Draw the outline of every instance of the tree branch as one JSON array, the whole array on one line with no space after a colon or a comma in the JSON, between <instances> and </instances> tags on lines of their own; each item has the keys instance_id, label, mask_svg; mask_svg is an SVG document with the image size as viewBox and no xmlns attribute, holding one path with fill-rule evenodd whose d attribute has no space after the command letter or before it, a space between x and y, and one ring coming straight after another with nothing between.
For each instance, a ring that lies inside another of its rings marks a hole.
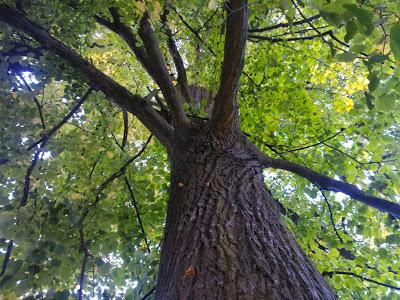
<instances>
[{"instance_id":1,"label":"tree branch","mask_svg":"<svg viewBox=\"0 0 400 300\"><path fill-rule=\"evenodd\" d=\"M8 244L7 248L3 262L2 267L2 269L0 273L0 277L4 275L7 269L7 268L11 254L13 247L13 240L10 240Z\"/></svg>"},{"instance_id":2,"label":"tree branch","mask_svg":"<svg viewBox=\"0 0 400 300\"><path fill-rule=\"evenodd\" d=\"M70 63L75 70L86 76L87 80L93 88L101 91L116 104L126 109L137 117L167 148L171 148L171 142L173 134L173 129L142 97L135 95L99 70L69 47L52 36L45 30L14 9L4 4L0 4L0 20L15 28L19 29L34 39L45 48L56 54Z\"/></svg>"},{"instance_id":3,"label":"tree branch","mask_svg":"<svg viewBox=\"0 0 400 300\"><path fill-rule=\"evenodd\" d=\"M178 11L174 8L173 7L174 12L178 15L179 18L185 26L202 44L206 46L206 47L210 52L213 56L216 56L216 54L211 47L209 47L206 43L200 36L196 30L194 30L192 26L184 19L182 15L178 13Z\"/></svg>"},{"instance_id":4,"label":"tree branch","mask_svg":"<svg viewBox=\"0 0 400 300\"><path fill-rule=\"evenodd\" d=\"M178 127L185 126L189 122L183 108L182 102L173 84L168 71L166 67L166 63L164 57L161 52L156 35L150 24L148 13L145 12L140 22L139 31L139 35L143 41L144 47L137 46L138 40L130 28L120 22L120 17L116 8L109 8L110 12L113 17L114 22L109 21L100 16L95 16L95 18L99 24L103 25L120 36L127 44L148 73L160 88L172 113L173 119L175 123Z\"/></svg>"},{"instance_id":5,"label":"tree branch","mask_svg":"<svg viewBox=\"0 0 400 300\"><path fill-rule=\"evenodd\" d=\"M177 81L179 85L180 91L186 102L190 102L190 95L188 85L188 81L185 67L184 66L183 60L175 43L171 29L167 26L167 19L168 11L166 8L161 17L166 34L168 38L168 48L171 55L173 59L177 72Z\"/></svg>"},{"instance_id":6,"label":"tree branch","mask_svg":"<svg viewBox=\"0 0 400 300\"><path fill-rule=\"evenodd\" d=\"M23 194L21 198L20 203L18 208L23 207L27 204L29 196L30 185L31 181L31 176L36 165L39 159L40 154L41 154L46 143L46 141L42 142L41 147L40 149L36 151L30 165L27 170L24 179L24 183Z\"/></svg>"},{"instance_id":7,"label":"tree branch","mask_svg":"<svg viewBox=\"0 0 400 300\"><path fill-rule=\"evenodd\" d=\"M41 148L43 148L43 143L45 142L63 126L72 116L72 115L76 113L80 107L86 100L90 94L93 90L93 88L89 88L86 93L82 96L69 113L56 125L50 130L47 133L43 134L43 137L37 141L27 148L28 151L32 149L39 144L42 144Z\"/></svg>"},{"instance_id":8,"label":"tree branch","mask_svg":"<svg viewBox=\"0 0 400 300\"><path fill-rule=\"evenodd\" d=\"M215 99L211 120L214 131L219 134L226 135L230 132L238 129L238 118L237 95L240 76L244 65L245 45L247 37L247 0L231 0L226 4L228 12L227 18L226 31L224 50L224 58L220 80L220 86Z\"/></svg>"},{"instance_id":9,"label":"tree branch","mask_svg":"<svg viewBox=\"0 0 400 300\"><path fill-rule=\"evenodd\" d=\"M140 227L142 232L148 253L151 253L148 240L147 241L147 236L144 228L143 223L141 219L139 208L136 201L132 188L126 176L125 177L125 183L127 187L133 203L135 211L138 221Z\"/></svg>"},{"instance_id":10,"label":"tree branch","mask_svg":"<svg viewBox=\"0 0 400 300\"><path fill-rule=\"evenodd\" d=\"M290 26L290 25L294 25L295 26L310 22L317 19L321 18L321 15L319 14L312 16L307 19L299 20L301 21L296 21L291 24L287 23L282 23L270 26L265 27L263 28L259 28L249 29L249 32L262 32L269 31L280 28L286 28Z\"/></svg>"},{"instance_id":11,"label":"tree branch","mask_svg":"<svg viewBox=\"0 0 400 300\"><path fill-rule=\"evenodd\" d=\"M150 60L151 68L155 70L154 77L162 92L168 105L170 108L173 119L175 123L178 127L185 127L189 122L183 107L182 99L180 99L176 90L172 83L171 78L167 69L165 59L160 50L156 35L150 24L149 18L149 14L145 12L140 22L139 35L141 38L147 51L148 56L152 58Z\"/></svg>"},{"instance_id":12,"label":"tree branch","mask_svg":"<svg viewBox=\"0 0 400 300\"><path fill-rule=\"evenodd\" d=\"M249 35L248 37L249 41L257 42L258 41L267 41L272 43L281 42L288 42L304 40L311 40L317 38L323 38L323 36L329 35L333 32L330 29L329 31L323 32L319 32L319 33L315 35L299 37L285 38L279 38L269 37L257 35Z\"/></svg>"},{"instance_id":13,"label":"tree branch","mask_svg":"<svg viewBox=\"0 0 400 300\"><path fill-rule=\"evenodd\" d=\"M94 89L90 88L88 90L75 106L63 119L63 120L50 130L48 133L44 134L42 138L29 147L28 146L28 151L40 144L40 148L36 151L30 165L27 170L24 181L23 195L20 201L19 207L22 207L26 205L29 197L30 184L31 180L31 176L36 165L39 160L41 154L44 150L44 148L51 136L68 121L71 116L77 111L82 104L87 98Z\"/></svg>"},{"instance_id":14,"label":"tree branch","mask_svg":"<svg viewBox=\"0 0 400 300\"><path fill-rule=\"evenodd\" d=\"M34 101L37 107L39 114L42 128L45 130L45 126L44 119L42 111L42 108L38 100L34 95L33 97ZM27 88L29 92L33 92L33 91L25 79L22 75L23 74L18 73L18 77L22 80L26 88Z\"/></svg>"},{"instance_id":15,"label":"tree branch","mask_svg":"<svg viewBox=\"0 0 400 300\"><path fill-rule=\"evenodd\" d=\"M364 276L356 274L356 273L344 271L333 271L327 272L329 271L325 271L321 274L324 276L332 277L334 275L347 275L359 278L360 279L363 281L367 281L373 283L386 287L391 288L389 289L399 290L400 292L400 287L398 287L388 284L377 281L373 279L368 278Z\"/></svg>"},{"instance_id":16,"label":"tree branch","mask_svg":"<svg viewBox=\"0 0 400 300\"><path fill-rule=\"evenodd\" d=\"M102 192L111 182L125 174L125 172L130 163L131 163L135 160L141 156L146 149L150 142L153 136L154 135L150 134L147 140L144 144L142 148L132 157L125 162L121 168L110 176L97 188L96 193L95 200L89 206L85 208L80 220L80 222L83 222L89 212L89 208L95 206L101 199L101 194Z\"/></svg>"},{"instance_id":17,"label":"tree branch","mask_svg":"<svg viewBox=\"0 0 400 300\"><path fill-rule=\"evenodd\" d=\"M336 225L334 221L333 214L330 203L329 202L323 190L321 188L320 191L324 200L327 205L329 214L330 216L330 220L335 233L338 238L343 245L343 240L339 234L338 229L337 231Z\"/></svg>"},{"instance_id":18,"label":"tree branch","mask_svg":"<svg viewBox=\"0 0 400 300\"><path fill-rule=\"evenodd\" d=\"M145 300L149 298L156 290L156 287L153 287L152 289L143 296L144 297L140 299L142 300Z\"/></svg>"},{"instance_id":19,"label":"tree branch","mask_svg":"<svg viewBox=\"0 0 400 300\"><path fill-rule=\"evenodd\" d=\"M91 255L87 247L86 241L85 241L83 229L81 228L79 231L80 236L81 248L84 254L82 261L81 269L80 273L79 282L78 299L81 300L83 299L83 290L85 278L86 267L89 256L91 256Z\"/></svg>"},{"instance_id":20,"label":"tree branch","mask_svg":"<svg viewBox=\"0 0 400 300\"><path fill-rule=\"evenodd\" d=\"M126 146L128 135L129 128L128 119L128 115L126 110L124 109L121 111L123 112L123 116L124 128L123 136L121 144L121 148L124 152L124 147Z\"/></svg>"},{"instance_id":21,"label":"tree branch","mask_svg":"<svg viewBox=\"0 0 400 300\"><path fill-rule=\"evenodd\" d=\"M302 150L318 146L325 143L325 142L330 140L334 138L343 132L348 129L348 127L346 128L342 128L337 132L330 136L318 142L300 147L292 149L284 150L283 152L279 152L279 154L283 154L293 152Z\"/></svg>"},{"instance_id":22,"label":"tree branch","mask_svg":"<svg viewBox=\"0 0 400 300\"><path fill-rule=\"evenodd\" d=\"M303 177L310 181L321 189L330 191L341 192L367 205L398 218L400 217L400 205L381 198L366 194L354 185L336 180L316 172L308 168L283 159L277 159L270 157L263 153L260 153L260 160L266 168L274 168L288 171Z\"/></svg>"}]
</instances>

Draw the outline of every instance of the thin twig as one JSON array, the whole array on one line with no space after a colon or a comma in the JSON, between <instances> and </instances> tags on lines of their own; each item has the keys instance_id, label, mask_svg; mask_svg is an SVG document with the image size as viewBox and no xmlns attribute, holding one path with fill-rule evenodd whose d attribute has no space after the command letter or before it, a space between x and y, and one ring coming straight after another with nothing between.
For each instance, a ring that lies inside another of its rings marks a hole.
<instances>
[{"instance_id":1,"label":"thin twig","mask_svg":"<svg viewBox=\"0 0 400 300\"><path fill-rule=\"evenodd\" d=\"M194 35L202 44L206 46L206 47L214 57L215 56L217 55L215 53L210 46L206 45L202 38L199 36L198 32L193 29L187 22L177 11L174 7L173 9L187 29L194 34Z\"/></svg>"},{"instance_id":2,"label":"thin twig","mask_svg":"<svg viewBox=\"0 0 400 300\"><path fill-rule=\"evenodd\" d=\"M36 96L33 96L34 101L38 109L39 114L41 122L41 125L44 130L45 128L44 118L43 115L42 108ZM29 92L33 93L33 91L25 79L22 75L23 74L18 74L20 79L22 80L26 88L27 88Z\"/></svg>"},{"instance_id":3,"label":"thin twig","mask_svg":"<svg viewBox=\"0 0 400 300\"><path fill-rule=\"evenodd\" d=\"M139 151L139 152L125 162L121 168L116 172L114 173L103 182L96 191L96 194L95 199L89 206L85 208L82 214L80 221L80 223L82 223L84 219L85 219L89 212L91 207L94 207L101 199L101 194L102 192L111 182L125 174L125 172L130 163L131 163L143 154L150 142L154 134L150 134L147 140L143 146Z\"/></svg>"},{"instance_id":4,"label":"thin twig","mask_svg":"<svg viewBox=\"0 0 400 300\"><path fill-rule=\"evenodd\" d=\"M321 16L322 15L318 14L306 19L300 20L301 21L296 21L290 24L288 23L282 23L266 27L262 28L249 29L249 32L260 32L269 31L280 28L286 28L290 26L290 25L294 26L301 25L320 18Z\"/></svg>"},{"instance_id":5,"label":"thin twig","mask_svg":"<svg viewBox=\"0 0 400 300\"><path fill-rule=\"evenodd\" d=\"M348 129L348 127L346 128L342 128L337 132L331 136L328 137L321 141L317 142L313 144L307 145L293 149L286 150L282 152L280 152L280 154L284 154L286 153L298 151L306 149L320 145L325 143L325 142L330 140L334 138L343 132L347 129Z\"/></svg>"},{"instance_id":6,"label":"thin twig","mask_svg":"<svg viewBox=\"0 0 400 300\"><path fill-rule=\"evenodd\" d=\"M97 166L98 163L103 152L104 151L101 151L96 158L95 163L94 163L89 175L88 179L91 180L92 176L96 166Z\"/></svg>"},{"instance_id":7,"label":"thin twig","mask_svg":"<svg viewBox=\"0 0 400 300\"><path fill-rule=\"evenodd\" d=\"M28 151L32 149L37 145L42 143L42 144L46 141L55 133L71 118L73 114L75 114L83 103L88 97L93 90L92 86L86 92L79 100L75 105L71 111L56 125L53 128L43 135L43 137L27 148ZM41 145L41 148L43 148L43 145Z\"/></svg>"},{"instance_id":8,"label":"thin twig","mask_svg":"<svg viewBox=\"0 0 400 300\"><path fill-rule=\"evenodd\" d=\"M24 184L23 193L22 197L20 201L19 207L24 207L27 203L29 197L29 193L32 173L40 158L40 155L44 150L46 144L52 135L69 119L86 99L92 90L90 87L89 90L85 94L80 100L71 112L65 116L63 120L58 124L54 127L38 141L28 148L29 150L36 146L40 144L40 148L36 151L30 165L27 170L24 180Z\"/></svg>"},{"instance_id":9,"label":"thin twig","mask_svg":"<svg viewBox=\"0 0 400 300\"><path fill-rule=\"evenodd\" d=\"M335 233L338 238L343 245L343 240L339 234L336 227L333 217L333 213L331 207L331 206L323 190L321 188L320 191L324 200L327 205L330 217L330 220Z\"/></svg>"},{"instance_id":10,"label":"thin twig","mask_svg":"<svg viewBox=\"0 0 400 300\"><path fill-rule=\"evenodd\" d=\"M125 177L125 183L128 189L129 193L131 197L132 202L135 209L136 214L144 239L148 252L151 253L148 240L147 241L147 236L144 228L143 223L141 219L139 208L136 201L132 188L126 176Z\"/></svg>"},{"instance_id":11,"label":"thin twig","mask_svg":"<svg viewBox=\"0 0 400 300\"><path fill-rule=\"evenodd\" d=\"M332 277L334 275L347 275L351 276L356 277L363 281L367 281L373 283L392 289L396 290L400 290L400 287L398 287L388 284L377 281L355 273L346 271L329 271L331 272L326 271L321 274L324 276Z\"/></svg>"},{"instance_id":12,"label":"thin twig","mask_svg":"<svg viewBox=\"0 0 400 300\"><path fill-rule=\"evenodd\" d=\"M317 38L322 38L327 35L330 35L331 31L332 30L329 30L325 32L319 32L319 33L315 35L299 37L287 38L277 38L262 36L253 34L248 36L248 39L253 42L264 41L262 40L267 41L272 43L279 42L288 42L304 40L311 40Z\"/></svg>"},{"instance_id":13,"label":"thin twig","mask_svg":"<svg viewBox=\"0 0 400 300\"><path fill-rule=\"evenodd\" d=\"M149 297L155 292L156 288L157 287L153 287L152 289L141 298L141 300L145 300Z\"/></svg>"},{"instance_id":14,"label":"thin twig","mask_svg":"<svg viewBox=\"0 0 400 300\"><path fill-rule=\"evenodd\" d=\"M24 183L23 194L20 201L19 208L24 207L27 203L29 197L29 193L31 180L31 176L36 165L40 157L40 155L43 151L43 147L44 147L47 141L47 140L42 142L41 147L40 149L36 151L30 165L27 170L26 174L24 178Z\"/></svg>"}]
</instances>

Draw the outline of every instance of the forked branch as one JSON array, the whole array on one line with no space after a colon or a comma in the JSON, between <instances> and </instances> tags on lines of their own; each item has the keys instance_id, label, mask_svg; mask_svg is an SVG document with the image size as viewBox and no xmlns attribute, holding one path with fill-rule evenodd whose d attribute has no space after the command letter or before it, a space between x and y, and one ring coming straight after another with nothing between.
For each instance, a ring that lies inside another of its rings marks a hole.
<instances>
[{"instance_id":1,"label":"forked branch","mask_svg":"<svg viewBox=\"0 0 400 300\"><path fill-rule=\"evenodd\" d=\"M173 119L178 128L186 125L189 121L183 108L183 104L174 86L173 86L171 78L167 69L165 59L160 49L156 35L150 23L149 15L146 11L141 20L139 30L139 34L143 42L149 57L151 57L150 61L151 65L156 71L154 77L156 81L163 93L167 103L171 111Z\"/></svg>"},{"instance_id":2,"label":"forked branch","mask_svg":"<svg viewBox=\"0 0 400 300\"><path fill-rule=\"evenodd\" d=\"M113 17L113 23L100 16L95 17L98 23L106 27L121 37L127 44L134 53L136 57L143 66L147 72L157 84L162 92L171 111L173 119L178 128L185 126L188 122L188 118L187 118L183 108L182 102L177 91L173 85L169 73L167 69L165 60L160 48L156 35L149 21L149 16L147 12L145 12L140 22L139 29L139 35L143 42L144 46L138 46L138 39L131 29L120 21L120 17L117 10L114 8L110 8L110 12Z\"/></svg>"},{"instance_id":3,"label":"forked branch","mask_svg":"<svg viewBox=\"0 0 400 300\"><path fill-rule=\"evenodd\" d=\"M52 36L45 30L8 5L0 4L0 21L20 30L34 39L45 48L69 62L74 69L85 76L92 87L102 92L116 104L134 114L167 148L171 148L171 143L173 132L172 128L150 105L144 98L133 94L114 80L106 75L69 47Z\"/></svg>"},{"instance_id":4,"label":"forked branch","mask_svg":"<svg viewBox=\"0 0 400 300\"><path fill-rule=\"evenodd\" d=\"M247 37L247 0L231 0L226 4L227 12L227 19L224 52L224 57L220 81L220 86L216 96L211 120L214 131L220 135L226 135L238 128L238 115L237 96L240 76L244 65L245 45Z\"/></svg>"}]
</instances>

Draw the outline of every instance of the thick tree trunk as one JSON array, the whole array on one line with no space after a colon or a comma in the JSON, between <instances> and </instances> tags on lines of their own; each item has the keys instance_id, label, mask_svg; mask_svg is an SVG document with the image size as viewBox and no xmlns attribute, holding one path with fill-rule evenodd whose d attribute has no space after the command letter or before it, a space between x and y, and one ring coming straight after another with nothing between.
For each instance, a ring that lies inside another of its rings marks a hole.
<instances>
[{"instance_id":1,"label":"thick tree trunk","mask_svg":"<svg viewBox=\"0 0 400 300\"><path fill-rule=\"evenodd\" d=\"M193 143L184 151L175 151L172 161L171 192L155 299L325 299L336 299L335 295L285 227L271 196L264 185L261 167L251 148L240 142L226 149L205 142L200 145Z\"/></svg>"}]
</instances>

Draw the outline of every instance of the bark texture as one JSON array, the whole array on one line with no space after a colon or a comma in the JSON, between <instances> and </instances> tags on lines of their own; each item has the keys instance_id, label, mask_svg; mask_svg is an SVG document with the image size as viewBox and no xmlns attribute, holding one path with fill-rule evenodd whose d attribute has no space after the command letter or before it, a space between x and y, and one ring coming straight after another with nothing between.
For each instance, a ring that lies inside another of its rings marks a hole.
<instances>
[{"instance_id":1,"label":"bark texture","mask_svg":"<svg viewBox=\"0 0 400 300\"><path fill-rule=\"evenodd\" d=\"M242 137L227 147L219 145L212 140L192 133L191 138L183 150L175 151L172 159L171 193L159 274L156 292L156 299L336 299L335 295L298 245L281 220L280 214L263 182L262 167L252 147Z\"/></svg>"}]
</instances>

